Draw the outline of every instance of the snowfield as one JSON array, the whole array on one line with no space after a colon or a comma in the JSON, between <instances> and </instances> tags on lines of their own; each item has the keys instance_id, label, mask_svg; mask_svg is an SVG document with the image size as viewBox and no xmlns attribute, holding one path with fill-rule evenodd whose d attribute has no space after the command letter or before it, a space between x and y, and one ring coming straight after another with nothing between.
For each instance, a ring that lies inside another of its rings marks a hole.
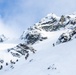
<instances>
[{"instance_id":1,"label":"snowfield","mask_svg":"<svg viewBox=\"0 0 76 75\"><path fill-rule=\"evenodd\" d=\"M11 48L17 45L18 44L8 43L0 43L0 51L3 50L10 48Z\"/></svg>"},{"instance_id":2,"label":"snowfield","mask_svg":"<svg viewBox=\"0 0 76 75\"><path fill-rule=\"evenodd\" d=\"M33 26L29 28L27 29L29 30L24 31L20 38L16 39L7 39L9 40L2 42L4 43L0 43L0 75L76 75L76 16L75 14L67 15L63 15L60 17L56 16L56 15L51 13L42 19L41 20L39 23L37 23ZM2 38L1 39L2 41Z\"/></svg>"},{"instance_id":3,"label":"snowfield","mask_svg":"<svg viewBox=\"0 0 76 75\"><path fill-rule=\"evenodd\" d=\"M29 58L26 60L25 61L24 56L20 58L18 62L16 63L18 64L14 64L14 69L10 69L10 67L9 69L10 65L6 66L5 67L4 69L0 71L0 74L3 75L27 75L25 74L30 75L73 75L71 74L76 75L76 59L75 61L76 57L76 52L75 48L76 50L75 42L76 44L76 39L70 41L66 43L61 43L63 44L55 45L53 48L53 42L54 44L59 36L63 31L56 31L58 32L53 32L49 33L49 32L47 33L49 37L48 39L41 42L38 42L32 46L38 51L34 54L30 54ZM12 55L8 53L4 50L0 52L0 58L2 58L3 56L1 57L2 53L5 57L4 57L7 62L8 60L9 62L9 59L13 58L14 60L14 57L10 56ZM13 46L15 45L11 45L11 47Z\"/></svg>"}]
</instances>

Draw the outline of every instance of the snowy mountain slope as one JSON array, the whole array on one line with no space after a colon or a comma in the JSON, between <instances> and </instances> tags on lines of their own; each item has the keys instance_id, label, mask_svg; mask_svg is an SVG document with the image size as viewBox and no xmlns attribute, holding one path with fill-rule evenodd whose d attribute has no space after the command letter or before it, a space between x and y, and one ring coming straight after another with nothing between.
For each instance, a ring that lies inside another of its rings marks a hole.
<instances>
[{"instance_id":1,"label":"snowy mountain slope","mask_svg":"<svg viewBox=\"0 0 76 75\"><path fill-rule=\"evenodd\" d=\"M22 39L22 41L13 39L13 43L11 40L9 40L6 42L5 43L7 47L1 50L0 53L0 74L3 75L73 75L71 74L75 75L76 73L75 69L76 67L75 65L76 61L75 62L76 54L76 49L75 51L76 45L75 47L76 39L76 16L75 14L65 15L60 16L62 17L55 16L57 15L50 13L52 14L49 14L45 17L38 23L37 23L33 26L27 29L29 30L25 31L24 31L20 38ZM7 44L9 43L10 45ZM7 60L6 58L7 56Z\"/></svg>"},{"instance_id":2,"label":"snowy mountain slope","mask_svg":"<svg viewBox=\"0 0 76 75\"><path fill-rule=\"evenodd\" d=\"M43 41L40 43L34 44L33 46L36 50L37 48L37 50L36 54L32 55L30 55L28 59L27 58L27 62L24 58L24 57L21 58L19 62L18 61L16 65L15 63L15 68L12 70L6 71L2 71L1 75L14 75L12 74L17 75L26 75L24 74L31 75L73 75L71 74L75 75L76 73L76 68L75 70L76 66L75 67L76 61L75 62L76 57L76 52L75 47L76 49L75 42L76 44L76 39L73 40L66 43L60 44L53 47L52 43L53 44L57 38L56 36L54 39L53 37L51 41L51 38L47 39L48 40ZM59 33L60 36L60 34L61 33L57 32L57 34ZM54 35L58 36L56 34Z\"/></svg>"},{"instance_id":3,"label":"snowy mountain slope","mask_svg":"<svg viewBox=\"0 0 76 75\"><path fill-rule=\"evenodd\" d=\"M41 19L41 21L33 25L32 27L28 28L28 30L23 32L23 33L20 38L25 41L26 41L27 44L34 44L35 42L44 40L48 38L47 36L46 38L47 34L44 35L44 32L51 32L61 30L65 30L66 28L67 32L69 30L74 30L76 27L76 14L64 15L63 15L59 17L52 13L49 14L45 17Z\"/></svg>"},{"instance_id":4,"label":"snowy mountain slope","mask_svg":"<svg viewBox=\"0 0 76 75\"><path fill-rule=\"evenodd\" d=\"M9 44L11 45L7 44L2 44L6 47L4 47L0 52L0 70L4 71L2 70L7 71L5 70L9 71L9 70L14 68L16 66L14 66L19 60L20 58L21 60L21 56L22 58L23 56L26 61L30 54L31 56L31 53L35 53L36 50L32 47L25 44L23 44L19 43L21 44L16 45L18 44ZM3 51L4 48L6 49L4 50ZM0 46L2 46L1 44ZM5 46L5 45L6 45L7 46ZM9 47L9 48L8 49L8 47Z\"/></svg>"}]
</instances>

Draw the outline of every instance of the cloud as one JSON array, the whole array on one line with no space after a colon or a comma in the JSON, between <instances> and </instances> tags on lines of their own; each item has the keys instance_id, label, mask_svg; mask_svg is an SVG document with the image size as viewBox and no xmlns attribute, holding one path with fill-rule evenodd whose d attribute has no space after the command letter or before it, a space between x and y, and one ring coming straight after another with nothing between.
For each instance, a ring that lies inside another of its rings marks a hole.
<instances>
[{"instance_id":1,"label":"cloud","mask_svg":"<svg viewBox=\"0 0 76 75\"><path fill-rule=\"evenodd\" d=\"M0 17L0 35L4 34L6 37L13 37L13 35L16 36L14 33L16 32L13 32L11 28L5 24L4 23Z\"/></svg>"}]
</instances>

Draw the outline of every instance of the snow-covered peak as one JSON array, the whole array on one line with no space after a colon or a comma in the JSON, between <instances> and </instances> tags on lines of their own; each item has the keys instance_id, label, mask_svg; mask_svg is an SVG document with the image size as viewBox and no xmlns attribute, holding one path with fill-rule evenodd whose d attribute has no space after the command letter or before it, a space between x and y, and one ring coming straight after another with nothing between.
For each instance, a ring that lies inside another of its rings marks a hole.
<instances>
[{"instance_id":1,"label":"snow-covered peak","mask_svg":"<svg viewBox=\"0 0 76 75\"><path fill-rule=\"evenodd\" d=\"M46 38L46 34L43 33L44 32L46 33L46 32L53 32L53 31L66 30L70 29L70 30L73 30L76 27L76 14L61 15L60 17L52 13L49 14L43 18L39 22L28 28L27 32L25 31L23 32L23 34L21 35L21 39L26 40L27 41L28 39L27 39L27 36L29 34L29 38L32 37L32 39L35 39L35 38L40 38L40 36L43 37L43 36L41 36L42 34L44 34ZM37 35L40 35L39 37L37 37ZM35 38L33 38L34 36ZM39 39L38 39L39 42ZM48 38L48 37L47 38Z\"/></svg>"},{"instance_id":2,"label":"snow-covered peak","mask_svg":"<svg viewBox=\"0 0 76 75\"><path fill-rule=\"evenodd\" d=\"M46 17L50 17L51 19L51 17L56 18L61 18L59 17L55 14L53 13L48 14Z\"/></svg>"},{"instance_id":3,"label":"snow-covered peak","mask_svg":"<svg viewBox=\"0 0 76 75\"><path fill-rule=\"evenodd\" d=\"M65 15L63 15L59 17L54 14L50 13L52 14L49 14L38 22L39 23L34 24L34 26L29 27L27 30L23 32L20 38L24 41L20 43L12 45L7 49L3 50L0 51L0 75L32 75L73 75L71 74L76 75L76 65L75 67L76 61L75 62L76 56L76 27L75 14ZM5 36L3 35L0 37L2 38ZM6 45L2 46L2 44L0 47L4 47ZM14 38L13 40L16 42ZM8 46L7 44L6 46ZM13 48L10 48L11 47Z\"/></svg>"},{"instance_id":4,"label":"snow-covered peak","mask_svg":"<svg viewBox=\"0 0 76 75\"><path fill-rule=\"evenodd\" d=\"M48 22L49 21L53 22L54 18L55 20L59 20L61 18L56 15L52 13L51 13L46 16L47 17L42 18L40 22L38 23L42 23L40 24Z\"/></svg>"}]
</instances>

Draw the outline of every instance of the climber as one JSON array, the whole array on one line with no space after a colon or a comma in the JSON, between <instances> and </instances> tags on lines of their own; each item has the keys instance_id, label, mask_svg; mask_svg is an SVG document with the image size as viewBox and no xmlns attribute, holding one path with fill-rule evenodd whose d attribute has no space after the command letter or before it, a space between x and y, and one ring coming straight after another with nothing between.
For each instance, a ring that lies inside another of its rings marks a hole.
<instances>
[{"instance_id":1,"label":"climber","mask_svg":"<svg viewBox=\"0 0 76 75\"><path fill-rule=\"evenodd\" d=\"M0 71L3 67L2 64L1 66L0 64Z\"/></svg>"},{"instance_id":2,"label":"climber","mask_svg":"<svg viewBox=\"0 0 76 75\"><path fill-rule=\"evenodd\" d=\"M55 46L54 42L53 44L53 48Z\"/></svg>"}]
</instances>

